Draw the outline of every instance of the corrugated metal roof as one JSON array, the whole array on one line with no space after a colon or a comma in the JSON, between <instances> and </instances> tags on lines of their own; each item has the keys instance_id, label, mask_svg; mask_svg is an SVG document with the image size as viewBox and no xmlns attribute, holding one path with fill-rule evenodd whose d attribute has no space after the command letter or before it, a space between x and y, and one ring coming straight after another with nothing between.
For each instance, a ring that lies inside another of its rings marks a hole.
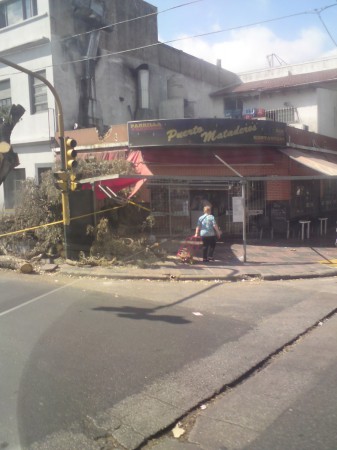
<instances>
[{"instance_id":1,"label":"corrugated metal roof","mask_svg":"<svg viewBox=\"0 0 337 450\"><path fill-rule=\"evenodd\" d=\"M310 168L322 174L326 175L337 176L337 158L333 162L331 156L330 158L327 156L318 154L318 155L313 152L309 152L303 151L293 148L287 147L289 148L280 149L280 151L298 163Z\"/></svg>"},{"instance_id":2,"label":"corrugated metal roof","mask_svg":"<svg viewBox=\"0 0 337 450\"><path fill-rule=\"evenodd\" d=\"M295 75L289 74L288 76L254 81L240 84L241 85L224 88L211 94L211 96L219 96L234 93L247 93L257 91L262 92L282 89L308 85L317 84L324 82L337 81L337 68L335 69L323 70L321 71Z\"/></svg>"}]
</instances>

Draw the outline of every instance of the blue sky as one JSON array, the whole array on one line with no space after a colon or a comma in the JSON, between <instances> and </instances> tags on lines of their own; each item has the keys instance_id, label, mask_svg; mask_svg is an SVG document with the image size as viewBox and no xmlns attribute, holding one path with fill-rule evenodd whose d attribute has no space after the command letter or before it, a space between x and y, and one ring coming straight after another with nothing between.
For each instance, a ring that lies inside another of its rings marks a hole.
<instances>
[{"instance_id":1,"label":"blue sky","mask_svg":"<svg viewBox=\"0 0 337 450\"><path fill-rule=\"evenodd\" d=\"M158 21L159 39L163 42L218 31L216 34L185 39L168 44L215 64L220 58L223 68L237 72L242 72L269 67L268 55L278 55L272 58L275 66L281 61L289 64L314 60L337 55L337 0L198 0L192 4L192 0L146 0L158 8ZM291 15L295 16L276 20L272 20ZM257 23L249 28L244 25Z\"/></svg>"}]
</instances>

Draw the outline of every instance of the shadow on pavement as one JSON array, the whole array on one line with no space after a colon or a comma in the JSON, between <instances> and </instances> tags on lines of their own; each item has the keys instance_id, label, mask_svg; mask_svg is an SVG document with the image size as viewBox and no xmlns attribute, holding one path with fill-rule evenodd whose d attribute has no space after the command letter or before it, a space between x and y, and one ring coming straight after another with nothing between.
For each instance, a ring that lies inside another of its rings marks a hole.
<instances>
[{"instance_id":1,"label":"shadow on pavement","mask_svg":"<svg viewBox=\"0 0 337 450\"><path fill-rule=\"evenodd\" d=\"M153 308L140 308L127 306L119 307L106 307L104 306L93 308L93 311L112 312L117 313L118 317L139 320L164 321L174 324L186 324L192 322L180 316L168 315L155 315L156 311L163 309L172 307L183 303L197 296L217 287L217 285L211 285L195 293L178 300L172 303L161 305L157 307Z\"/></svg>"}]
</instances>

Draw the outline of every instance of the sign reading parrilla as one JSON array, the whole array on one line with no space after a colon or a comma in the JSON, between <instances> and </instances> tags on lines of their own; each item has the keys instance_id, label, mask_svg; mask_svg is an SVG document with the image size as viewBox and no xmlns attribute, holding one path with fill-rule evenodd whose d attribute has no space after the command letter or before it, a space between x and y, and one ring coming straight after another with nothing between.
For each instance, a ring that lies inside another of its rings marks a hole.
<instances>
[{"instance_id":1,"label":"sign reading parrilla","mask_svg":"<svg viewBox=\"0 0 337 450\"><path fill-rule=\"evenodd\" d=\"M128 122L129 147L169 146L198 146L253 145L284 146L286 142L285 132L286 124L278 122L259 120L223 119L207 119L154 120Z\"/></svg>"}]
</instances>

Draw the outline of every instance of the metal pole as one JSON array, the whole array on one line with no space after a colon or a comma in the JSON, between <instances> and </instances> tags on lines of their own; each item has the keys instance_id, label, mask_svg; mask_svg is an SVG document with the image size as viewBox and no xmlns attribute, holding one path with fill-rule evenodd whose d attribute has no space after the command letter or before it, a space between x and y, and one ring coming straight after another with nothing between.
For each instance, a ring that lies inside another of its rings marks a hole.
<instances>
[{"instance_id":1,"label":"metal pole","mask_svg":"<svg viewBox=\"0 0 337 450\"><path fill-rule=\"evenodd\" d=\"M243 180L242 183L242 191L243 211L243 259L245 263L247 260L246 254L247 238L247 234L246 229L247 231L247 227L246 202L246 188L247 184L245 180Z\"/></svg>"},{"instance_id":2,"label":"metal pole","mask_svg":"<svg viewBox=\"0 0 337 450\"><path fill-rule=\"evenodd\" d=\"M217 155L215 154L213 155L222 163L237 175L241 178L242 190L243 213L243 220L242 224L243 228L243 254L244 262L246 262L247 258L247 254L246 250L247 244L247 224L246 197L246 186L247 182L243 175L241 174L232 167L226 162Z\"/></svg>"},{"instance_id":3,"label":"metal pole","mask_svg":"<svg viewBox=\"0 0 337 450\"><path fill-rule=\"evenodd\" d=\"M64 133L64 126L63 111L61 102L58 94L54 87L47 79L40 75L10 61L0 56L0 63L12 67L18 71L26 73L31 76L38 79L44 83L49 89L53 95L56 103L57 109L57 119L59 134L60 145L61 161L61 167L63 171L66 171L66 158L65 154ZM63 215L64 237L65 257L68 258L68 239L70 219L69 202L69 190L68 186L66 190L61 192L62 198L62 211Z\"/></svg>"},{"instance_id":4,"label":"metal pole","mask_svg":"<svg viewBox=\"0 0 337 450\"><path fill-rule=\"evenodd\" d=\"M168 188L168 200L169 218L169 235L172 236L172 217L171 200L171 190L169 185Z\"/></svg>"}]
</instances>

